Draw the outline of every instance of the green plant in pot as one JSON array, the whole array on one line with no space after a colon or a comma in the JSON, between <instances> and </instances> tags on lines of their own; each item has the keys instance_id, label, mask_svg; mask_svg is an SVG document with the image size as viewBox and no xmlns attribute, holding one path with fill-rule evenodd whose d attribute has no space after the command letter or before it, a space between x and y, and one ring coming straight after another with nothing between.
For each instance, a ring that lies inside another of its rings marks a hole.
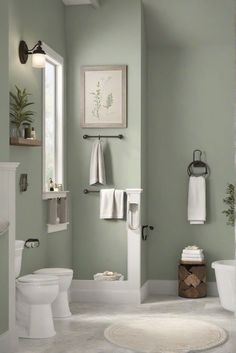
<instances>
[{"instance_id":1,"label":"green plant in pot","mask_svg":"<svg viewBox=\"0 0 236 353\"><path fill-rule=\"evenodd\" d=\"M17 92L10 92L10 121L13 126L15 126L17 136L20 137L21 135L21 130L23 126L27 129L28 127L30 130L30 126L34 119L34 114L35 114L29 107L33 105L34 103L29 101L29 97L31 94L27 92L25 88L22 90L16 86L15 85L16 91Z\"/></svg>"},{"instance_id":2,"label":"green plant in pot","mask_svg":"<svg viewBox=\"0 0 236 353\"><path fill-rule=\"evenodd\" d=\"M234 226L235 222L235 186L232 184L228 184L226 188L226 196L223 200L223 201L227 207L222 213L226 215L227 221L227 225Z\"/></svg>"}]
</instances>

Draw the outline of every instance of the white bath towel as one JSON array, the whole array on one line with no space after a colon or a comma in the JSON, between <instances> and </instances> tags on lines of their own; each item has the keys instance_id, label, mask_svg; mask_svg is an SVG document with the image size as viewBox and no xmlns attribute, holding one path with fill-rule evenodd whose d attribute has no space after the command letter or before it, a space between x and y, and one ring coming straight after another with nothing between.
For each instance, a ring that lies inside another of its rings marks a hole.
<instances>
[{"instance_id":1,"label":"white bath towel","mask_svg":"<svg viewBox=\"0 0 236 353\"><path fill-rule=\"evenodd\" d=\"M190 254L182 253L182 256L192 258L197 258L204 257L204 256L203 252L202 254Z\"/></svg>"},{"instance_id":2,"label":"white bath towel","mask_svg":"<svg viewBox=\"0 0 236 353\"><path fill-rule=\"evenodd\" d=\"M191 262L203 262L204 261L204 257L202 258L195 258L183 257L182 255L181 259L182 261Z\"/></svg>"},{"instance_id":3,"label":"white bath towel","mask_svg":"<svg viewBox=\"0 0 236 353\"><path fill-rule=\"evenodd\" d=\"M105 185L106 183L106 179L105 168L103 150L101 141L99 140L100 141L95 141L92 148L90 166L90 185L98 184Z\"/></svg>"},{"instance_id":4,"label":"white bath towel","mask_svg":"<svg viewBox=\"0 0 236 353\"><path fill-rule=\"evenodd\" d=\"M113 218L114 208L114 197L115 189L104 189L100 190L100 219L111 219Z\"/></svg>"},{"instance_id":5,"label":"white bath towel","mask_svg":"<svg viewBox=\"0 0 236 353\"><path fill-rule=\"evenodd\" d=\"M188 203L188 221L192 224L203 224L206 220L206 187L205 178L201 176L198 177L192 176L189 179Z\"/></svg>"},{"instance_id":6,"label":"white bath towel","mask_svg":"<svg viewBox=\"0 0 236 353\"><path fill-rule=\"evenodd\" d=\"M191 256L197 255L201 255L203 254L203 250L202 249L196 250L186 250L184 249L182 253L188 255L193 255Z\"/></svg>"},{"instance_id":7,"label":"white bath towel","mask_svg":"<svg viewBox=\"0 0 236 353\"><path fill-rule=\"evenodd\" d=\"M114 201L114 207L113 214L113 218L119 219L123 219L124 217L124 191L122 190L115 190Z\"/></svg>"}]
</instances>

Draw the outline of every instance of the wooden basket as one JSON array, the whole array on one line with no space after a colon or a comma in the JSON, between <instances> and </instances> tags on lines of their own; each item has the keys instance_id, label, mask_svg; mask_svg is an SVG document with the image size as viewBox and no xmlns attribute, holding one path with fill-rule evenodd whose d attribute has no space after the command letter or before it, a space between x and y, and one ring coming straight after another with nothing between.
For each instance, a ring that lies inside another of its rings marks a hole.
<instances>
[{"instance_id":1,"label":"wooden basket","mask_svg":"<svg viewBox=\"0 0 236 353\"><path fill-rule=\"evenodd\" d=\"M202 298L207 296L207 287L206 266L206 262L192 262L180 261L178 270L179 288L179 297L190 298L194 299L197 298Z\"/></svg>"}]
</instances>

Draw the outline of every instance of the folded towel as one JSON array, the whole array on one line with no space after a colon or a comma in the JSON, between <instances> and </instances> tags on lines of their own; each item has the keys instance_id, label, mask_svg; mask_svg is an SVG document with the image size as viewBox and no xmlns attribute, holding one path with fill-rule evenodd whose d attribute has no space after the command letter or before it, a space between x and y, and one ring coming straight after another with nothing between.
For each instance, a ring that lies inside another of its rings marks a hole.
<instances>
[{"instance_id":1,"label":"folded towel","mask_svg":"<svg viewBox=\"0 0 236 353\"><path fill-rule=\"evenodd\" d=\"M190 250L184 249L183 252L183 254L193 254L191 255L198 254L196 255L201 254L199 255L203 254L203 249L194 250Z\"/></svg>"},{"instance_id":2,"label":"folded towel","mask_svg":"<svg viewBox=\"0 0 236 353\"><path fill-rule=\"evenodd\" d=\"M114 197L115 189L104 189L100 190L100 219L111 219L113 218L114 208Z\"/></svg>"},{"instance_id":3,"label":"folded towel","mask_svg":"<svg viewBox=\"0 0 236 353\"><path fill-rule=\"evenodd\" d=\"M50 199L49 202L49 223L52 224L57 224L57 218L58 220L57 213L57 199Z\"/></svg>"},{"instance_id":4,"label":"folded towel","mask_svg":"<svg viewBox=\"0 0 236 353\"><path fill-rule=\"evenodd\" d=\"M199 248L199 247L195 245L192 245L185 247L184 250L203 250Z\"/></svg>"},{"instance_id":5,"label":"folded towel","mask_svg":"<svg viewBox=\"0 0 236 353\"><path fill-rule=\"evenodd\" d=\"M90 185L99 184L105 185L106 183L105 167L104 160L103 150L101 141L100 140L94 142L91 155L90 168Z\"/></svg>"},{"instance_id":6,"label":"folded towel","mask_svg":"<svg viewBox=\"0 0 236 353\"><path fill-rule=\"evenodd\" d=\"M58 215L60 219L60 223L64 223L68 222L69 218L68 212L69 208L68 203L68 198L62 198L58 200Z\"/></svg>"},{"instance_id":7,"label":"folded towel","mask_svg":"<svg viewBox=\"0 0 236 353\"><path fill-rule=\"evenodd\" d=\"M192 175L189 179L188 205L188 219L191 225L192 224L203 224L206 220L206 189L205 178L202 176L197 177L193 176Z\"/></svg>"},{"instance_id":8,"label":"folded towel","mask_svg":"<svg viewBox=\"0 0 236 353\"><path fill-rule=\"evenodd\" d=\"M103 281L122 281L124 280L124 276L123 275L116 272L105 271L104 273L98 273L94 275L94 280ZM110 274L107 274L108 273Z\"/></svg>"},{"instance_id":9,"label":"folded towel","mask_svg":"<svg viewBox=\"0 0 236 353\"><path fill-rule=\"evenodd\" d=\"M124 191L122 190L115 190L114 199L114 203L113 218L119 219L123 219L124 217Z\"/></svg>"},{"instance_id":10,"label":"folded towel","mask_svg":"<svg viewBox=\"0 0 236 353\"><path fill-rule=\"evenodd\" d=\"M182 262L183 261L190 262L203 262L204 260L204 258L194 259L186 257L181 257Z\"/></svg>"},{"instance_id":11,"label":"folded towel","mask_svg":"<svg viewBox=\"0 0 236 353\"><path fill-rule=\"evenodd\" d=\"M184 256L191 257L195 258L193 257L201 257L205 255L203 253L195 254L188 253L182 252L183 257Z\"/></svg>"},{"instance_id":12,"label":"folded towel","mask_svg":"<svg viewBox=\"0 0 236 353\"><path fill-rule=\"evenodd\" d=\"M187 259L192 261L203 260L204 260L204 256L195 257L191 257L183 255L182 254L181 258L186 260Z\"/></svg>"}]
</instances>

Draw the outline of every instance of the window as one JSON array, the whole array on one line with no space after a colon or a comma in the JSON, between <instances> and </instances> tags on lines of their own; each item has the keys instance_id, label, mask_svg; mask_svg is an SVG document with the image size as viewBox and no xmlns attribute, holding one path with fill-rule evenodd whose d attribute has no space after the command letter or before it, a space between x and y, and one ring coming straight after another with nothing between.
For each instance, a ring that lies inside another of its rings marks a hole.
<instances>
[{"instance_id":1,"label":"window","mask_svg":"<svg viewBox=\"0 0 236 353\"><path fill-rule=\"evenodd\" d=\"M64 129L63 114L63 58L50 48L44 44L43 46L46 53L46 61L45 68L43 71L43 191L45 192L49 191L49 180L51 177L54 183L63 185L64 180L63 176L63 127Z\"/></svg>"}]
</instances>

